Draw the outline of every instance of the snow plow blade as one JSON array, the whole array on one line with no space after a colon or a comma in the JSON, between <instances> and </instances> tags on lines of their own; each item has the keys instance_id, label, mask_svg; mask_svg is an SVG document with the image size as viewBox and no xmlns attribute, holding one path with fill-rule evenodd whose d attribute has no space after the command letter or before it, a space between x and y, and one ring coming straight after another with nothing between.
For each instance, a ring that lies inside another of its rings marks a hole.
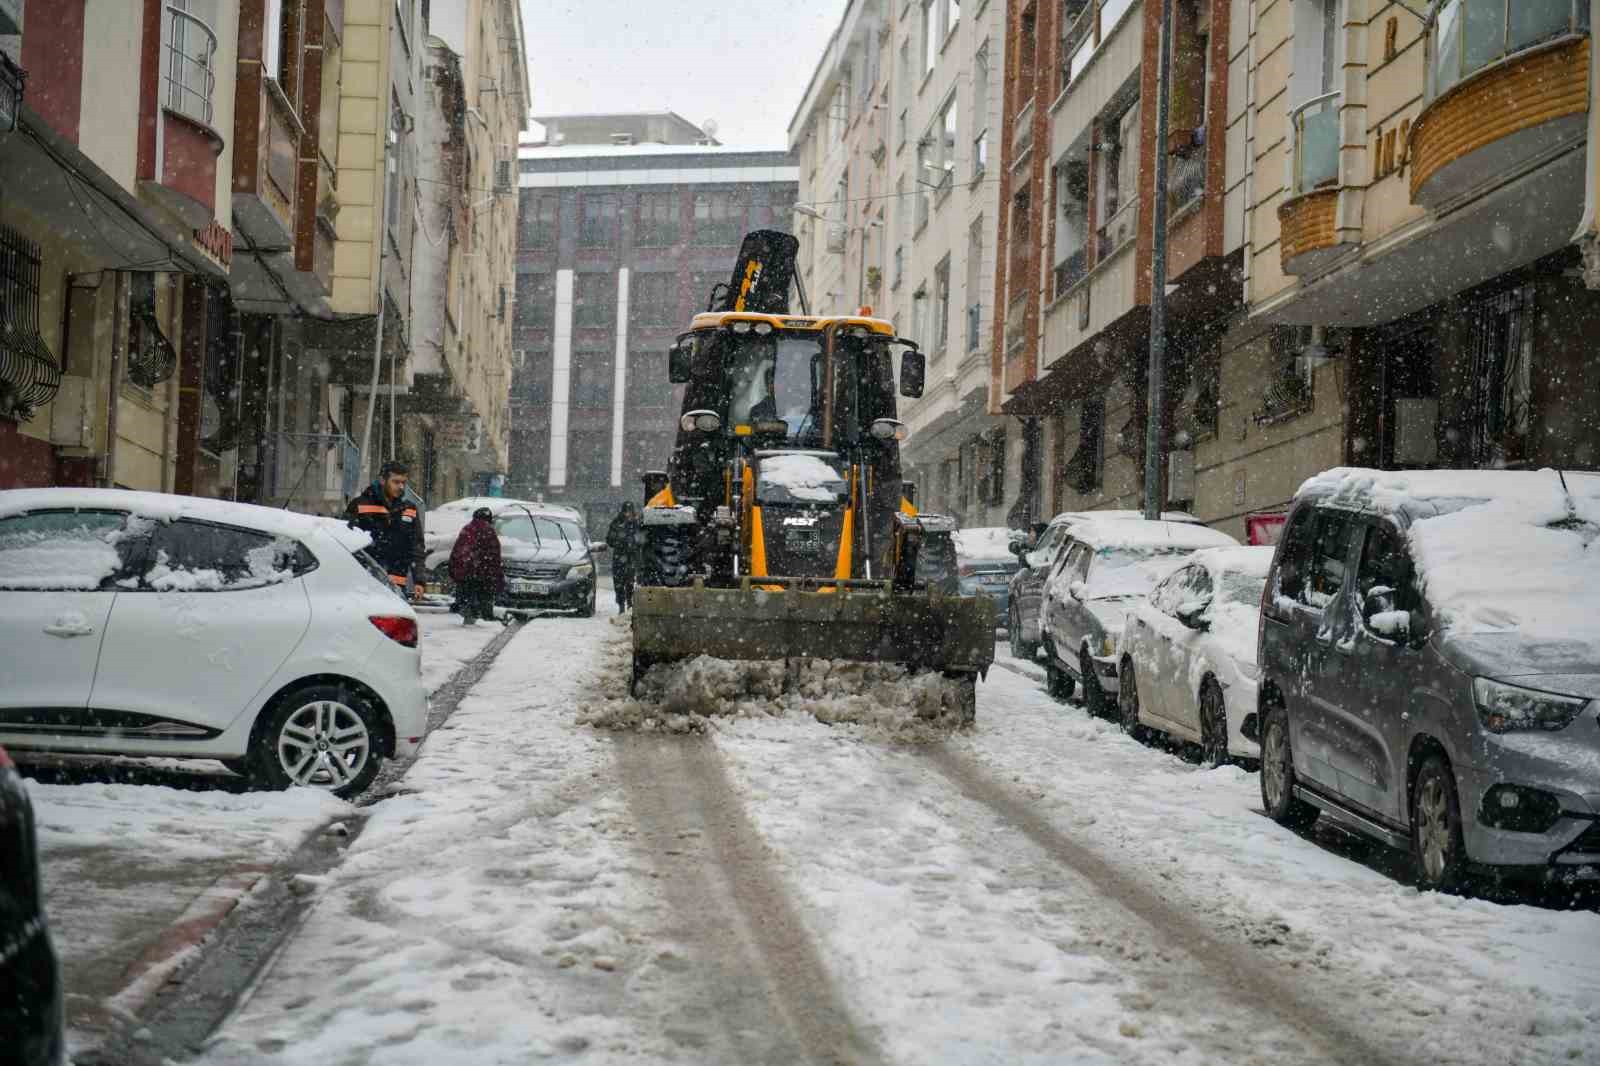
<instances>
[{"instance_id":1,"label":"snow plow blade","mask_svg":"<svg viewBox=\"0 0 1600 1066\"><path fill-rule=\"evenodd\" d=\"M742 661L805 658L893 663L950 674L985 674L994 657L995 610L988 597L949 596L936 591L895 591L888 581L746 577L737 588L707 587L699 580L689 587L639 587L633 602L634 675L636 680L652 665L700 656Z\"/></svg>"}]
</instances>

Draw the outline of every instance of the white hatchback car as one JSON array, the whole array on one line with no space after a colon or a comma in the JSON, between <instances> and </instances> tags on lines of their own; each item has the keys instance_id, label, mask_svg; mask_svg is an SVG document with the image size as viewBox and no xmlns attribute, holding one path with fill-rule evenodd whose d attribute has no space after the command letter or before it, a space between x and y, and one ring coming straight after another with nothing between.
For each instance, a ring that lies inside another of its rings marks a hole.
<instances>
[{"instance_id":1,"label":"white hatchback car","mask_svg":"<svg viewBox=\"0 0 1600 1066\"><path fill-rule=\"evenodd\" d=\"M349 798L368 787L384 758L414 754L425 733L428 700L420 676L417 617L363 550L368 537L341 522L244 504L173 495L94 489L33 489L0 491L0 744L10 749L212 758L268 787L316 786Z\"/></svg>"},{"instance_id":2,"label":"white hatchback car","mask_svg":"<svg viewBox=\"0 0 1600 1066\"><path fill-rule=\"evenodd\" d=\"M1262 593L1273 556L1273 547L1206 548L1189 556L1187 562L1156 585L1148 598L1134 601L1127 611L1120 644L1118 707L1123 726L1133 733L1145 727L1199 744L1205 764L1217 767L1232 758L1258 759L1259 747L1240 732L1246 716L1256 712L1258 687L1257 644Z\"/></svg>"}]
</instances>

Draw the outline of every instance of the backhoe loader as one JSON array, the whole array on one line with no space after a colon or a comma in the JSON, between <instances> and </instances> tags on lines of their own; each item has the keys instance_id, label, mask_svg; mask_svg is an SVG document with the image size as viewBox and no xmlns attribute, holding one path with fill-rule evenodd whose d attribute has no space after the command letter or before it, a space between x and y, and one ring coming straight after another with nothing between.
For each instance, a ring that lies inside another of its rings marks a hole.
<instances>
[{"instance_id":1,"label":"backhoe loader","mask_svg":"<svg viewBox=\"0 0 1600 1066\"><path fill-rule=\"evenodd\" d=\"M669 379L685 388L677 438L665 471L646 478L642 549L633 620L635 685L652 665L704 655L727 660L823 659L899 663L913 671L939 671L959 684L961 716L970 722L975 714L975 682L993 661L995 617L988 598L960 596L951 580L953 520L917 512L912 485L902 480L899 449L907 428L897 417L896 393L921 396L926 365L921 351L866 308L856 315L791 314L789 306L798 242L787 233L760 230L746 235L731 282L714 287L707 306L669 349Z\"/></svg>"}]
</instances>

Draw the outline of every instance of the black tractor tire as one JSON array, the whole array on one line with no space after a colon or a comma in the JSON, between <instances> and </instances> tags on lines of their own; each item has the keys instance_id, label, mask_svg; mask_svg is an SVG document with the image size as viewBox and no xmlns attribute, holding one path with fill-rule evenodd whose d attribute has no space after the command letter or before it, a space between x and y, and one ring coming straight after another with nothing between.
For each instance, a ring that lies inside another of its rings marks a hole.
<instances>
[{"instance_id":1,"label":"black tractor tire","mask_svg":"<svg viewBox=\"0 0 1600 1066\"><path fill-rule=\"evenodd\" d=\"M1123 731L1133 738L1142 742L1148 736L1146 728L1139 721L1139 700L1136 681L1131 661L1124 659L1119 672L1118 718Z\"/></svg>"},{"instance_id":2,"label":"black tractor tire","mask_svg":"<svg viewBox=\"0 0 1600 1066\"><path fill-rule=\"evenodd\" d=\"M261 787L280 791L297 785L321 788L347 800L361 794L378 774L383 758L379 710L356 689L337 683L315 683L294 688L271 703L253 730L249 757L251 780ZM286 763L300 751L313 761L307 779L297 780ZM339 747L361 741L360 751L347 746L348 761ZM340 759L338 772L332 769L333 759ZM323 762L317 751L327 754L328 763Z\"/></svg>"},{"instance_id":3,"label":"black tractor tire","mask_svg":"<svg viewBox=\"0 0 1600 1066\"><path fill-rule=\"evenodd\" d=\"M1008 613L1008 636L1010 653L1014 658L1025 661L1032 661L1036 659L1039 646L1038 643L1025 641L1021 636L1021 622L1018 610L1013 606Z\"/></svg>"},{"instance_id":4,"label":"black tractor tire","mask_svg":"<svg viewBox=\"0 0 1600 1066\"><path fill-rule=\"evenodd\" d=\"M1266 814L1281 825L1298 830L1309 829L1320 816L1320 809L1294 796L1295 779L1287 715L1282 707L1271 707L1261 715L1261 766L1259 777L1263 808Z\"/></svg>"},{"instance_id":5,"label":"black tractor tire","mask_svg":"<svg viewBox=\"0 0 1600 1066\"><path fill-rule=\"evenodd\" d=\"M680 587L689 585L693 552L693 526L645 526L644 541L640 555L637 585Z\"/></svg>"},{"instance_id":6,"label":"black tractor tire","mask_svg":"<svg viewBox=\"0 0 1600 1066\"><path fill-rule=\"evenodd\" d=\"M1103 717L1107 715L1107 709L1105 695L1094 668L1094 664L1087 647L1080 649L1079 663L1080 681L1083 688L1083 699L1084 707L1091 717Z\"/></svg>"},{"instance_id":7,"label":"black tractor tire","mask_svg":"<svg viewBox=\"0 0 1600 1066\"><path fill-rule=\"evenodd\" d=\"M1225 699L1222 689L1213 678L1208 677L1203 683L1198 698L1201 739L1201 764L1208 768L1222 767L1232 762L1228 744L1228 730Z\"/></svg>"},{"instance_id":8,"label":"black tractor tire","mask_svg":"<svg viewBox=\"0 0 1600 1066\"><path fill-rule=\"evenodd\" d=\"M1410 810L1412 851L1419 889L1452 893L1461 891L1466 883L1468 863L1464 843L1459 798L1452 769L1443 754L1435 753L1424 758L1411 792Z\"/></svg>"}]
</instances>

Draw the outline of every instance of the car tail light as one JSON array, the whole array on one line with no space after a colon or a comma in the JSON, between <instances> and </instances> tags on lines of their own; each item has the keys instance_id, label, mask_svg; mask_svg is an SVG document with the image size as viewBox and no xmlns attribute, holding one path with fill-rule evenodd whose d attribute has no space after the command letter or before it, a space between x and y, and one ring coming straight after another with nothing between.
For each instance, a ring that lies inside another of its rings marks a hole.
<instances>
[{"instance_id":1,"label":"car tail light","mask_svg":"<svg viewBox=\"0 0 1600 1066\"><path fill-rule=\"evenodd\" d=\"M370 616L370 621L389 638L406 647L416 647L418 642L418 628L414 618L399 616Z\"/></svg>"}]
</instances>

